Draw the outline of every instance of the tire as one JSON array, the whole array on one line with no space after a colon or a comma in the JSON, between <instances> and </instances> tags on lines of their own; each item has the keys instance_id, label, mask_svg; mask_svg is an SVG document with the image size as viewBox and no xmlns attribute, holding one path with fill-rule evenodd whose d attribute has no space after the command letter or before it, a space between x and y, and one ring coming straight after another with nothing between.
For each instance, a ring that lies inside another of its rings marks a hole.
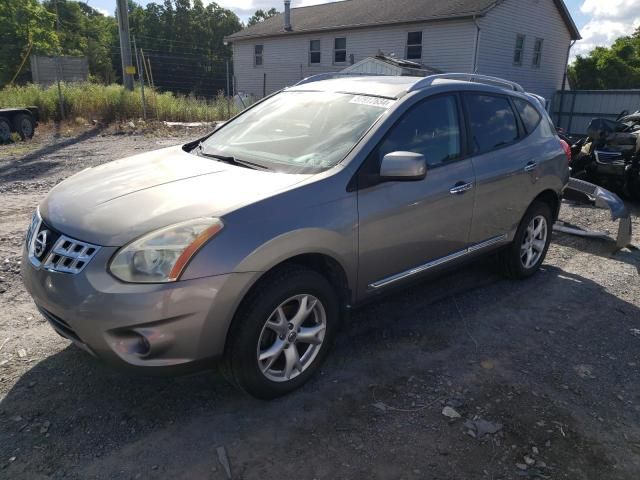
<instances>
[{"instance_id":1,"label":"tire","mask_svg":"<svg viewBox=\"0 0 640 480\"><path fill-rule=\"evenodd\" d=\"M301 267L289 267L266 277L249 294L235 317L229 333L224 361L225 377L254 397L267 400L284 395L300 387L317 372L327 355L334 340L340 317L339 299L335 291L325 277L314 271ZM308 316L296 315L308 310Z\"/></svg>"},{"instance_id":2,"label":"tire","mask_svg":"<svg viewBox=\"0 0 640 480\"><path fill-rule=\"evenodd\" d=\"M0 117L0 143L6 143L10 141L11 137L11 127L9 121L6 117Z\"/></svg>"},{"instance_id":3,"label":"tire","mask_svg":"<svg viewBox=\"0 0 640 480\"><path fill-rule=\"evenodd\" d=\"M35 129L35 123L31 115L26 114L22 113L17 115L14 119L14 127L15 131L19 134L22 140L29 139L33 137Z\"/></svg>"},{"instance_id":4,"label":"tire","mask_svg":"<svg viewBox=\"0 0 640 480\"><path fill-rule=\"evenodd\" d=\"M553 224L550 205L541 201L536 201L529 208L521 222L512 243L501 252L499 256L501 269L505 276L514 279L525 279L536 273L544 261L550 244ZM543 221L544 229L544 240L536 234L537 243L530 241L532 231L537 232L537 228ZM532 251L535 257L529 257Z\"/></svg>"}]
</instances>

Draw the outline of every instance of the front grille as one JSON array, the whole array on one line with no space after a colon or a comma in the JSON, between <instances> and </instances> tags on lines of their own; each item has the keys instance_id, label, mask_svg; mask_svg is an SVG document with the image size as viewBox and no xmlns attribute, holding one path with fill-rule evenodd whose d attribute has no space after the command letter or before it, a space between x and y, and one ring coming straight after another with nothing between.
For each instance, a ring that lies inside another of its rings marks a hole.
<instances>
[{"instance_id":1,"label":"front grille","mask_svg":"<svg viewBox=\"0 0 640 480\"><path fill-rule=\"evenodd\" d=\"M26 238L26 242L27 246L29 246L34 235L38 228L40 223L40 219L39 214L38 212L35 212L32 217L29 228L27 232Z\"/></svg>"},{"instance_id":2,"label":"front grille","mask_svg":"<svg viewBox=\"0 0 640 480\"><path fill-rule=\"evenodd\" d=\"M57 240L48 255L43 265L44 269L65 273L76 274L83 270L86 265L95 255L99 247L61 235Z\"/></svg>"},{"instance_id":3,"label":"front grille","mask_svg":"<svg viewBox=\"0 0 640 480\"><path fill-rule=\"evenodd\" d=\"M51 271L69 274L76 274L81 272L101 248L92 244L71 238L58 232L43 221L37 211L27 233L27 246L29 259L36 268L42 268Z\"/></svg>"}]
</instances>

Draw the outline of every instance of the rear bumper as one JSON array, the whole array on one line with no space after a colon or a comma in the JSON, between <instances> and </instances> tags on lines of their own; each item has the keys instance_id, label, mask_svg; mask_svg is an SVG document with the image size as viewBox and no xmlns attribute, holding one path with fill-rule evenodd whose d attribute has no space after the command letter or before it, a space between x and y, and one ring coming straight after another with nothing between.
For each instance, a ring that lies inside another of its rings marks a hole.
<instances>
[{"instance_id":1,"label":"rear bumper","mask_svg":"<svg viewBox=\"0 0 640 480\"><path fill-rule=\"evenodd\" d=\"M118 281L106 271L106 265L115 249L103 248L82 272L74 275L38 269L31 264L25 250L22 261L22 276L25 286L46 319L57 332L91 354L115 366L152 373L161 373L192 369L223 354L227 332L245 283L251 281L251 274L230 274L164 284L129 284Z\"/></svg>"}]
</instances>

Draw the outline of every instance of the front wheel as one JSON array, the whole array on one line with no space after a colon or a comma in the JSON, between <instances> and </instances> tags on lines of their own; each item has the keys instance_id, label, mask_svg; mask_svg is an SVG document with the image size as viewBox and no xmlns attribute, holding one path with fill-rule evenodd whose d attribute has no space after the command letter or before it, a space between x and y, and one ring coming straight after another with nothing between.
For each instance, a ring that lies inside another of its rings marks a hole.
<instances>
[{"instance_id":1,"label":"front wheel","mask_svg":"<svg viewBox=\"0 0 640 480\"><path fill-rule=\"evenodd\" d=\"M339 301L335 291L325 277L314 271L299 267L294 267L281 271L262 280L244 303L232 325L226 353L225 366L230 377L243 389L257 398L270 399L286 394L300 387L319 369L331 346L340 317Z\"/></svg>"},{"instance_id":2,"label":"front wheel","mask_svg":"<svg viewBox=\"0 0 640 480\"><path fill-rule=\"evenodd\" d=\"M551 210L546 203L538 201L531 205L520 224L513 241L507 248L500 253L501 266L504 274L510 278L523 279L532 276L539 268L545 259L550 243L553 224Z\"/></svg>"}]
</instances>

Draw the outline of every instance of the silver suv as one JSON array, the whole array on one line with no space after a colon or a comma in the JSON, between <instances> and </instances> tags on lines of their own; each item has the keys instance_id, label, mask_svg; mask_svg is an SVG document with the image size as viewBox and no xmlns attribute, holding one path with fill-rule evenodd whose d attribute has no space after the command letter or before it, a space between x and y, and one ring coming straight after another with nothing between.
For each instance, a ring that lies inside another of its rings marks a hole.
<instances>
[{"instance_id":1,"label":"silver suv","mask_svg":"<svg viewBox=\"0 0 640 480\"><path fill-rule=\"evenodd\" d=\"M494 78L463 75L442 75L427 77L356 77L308 80L262 100L200 141L127 158L84 171L57 185L40 204L28 232L24 250L23 280L38 307L56 331L92 354L115 365L147 372L204 368L218 358L234 381L256 397L273 398L299 387L317 371L328 352L345 311L385 291L481 255L497 253L506 275L520 279L532 275L544 260L563 191L569 177L568 158L539 97L527 94L516 84Z\"/></svg>"}]
</instances>

